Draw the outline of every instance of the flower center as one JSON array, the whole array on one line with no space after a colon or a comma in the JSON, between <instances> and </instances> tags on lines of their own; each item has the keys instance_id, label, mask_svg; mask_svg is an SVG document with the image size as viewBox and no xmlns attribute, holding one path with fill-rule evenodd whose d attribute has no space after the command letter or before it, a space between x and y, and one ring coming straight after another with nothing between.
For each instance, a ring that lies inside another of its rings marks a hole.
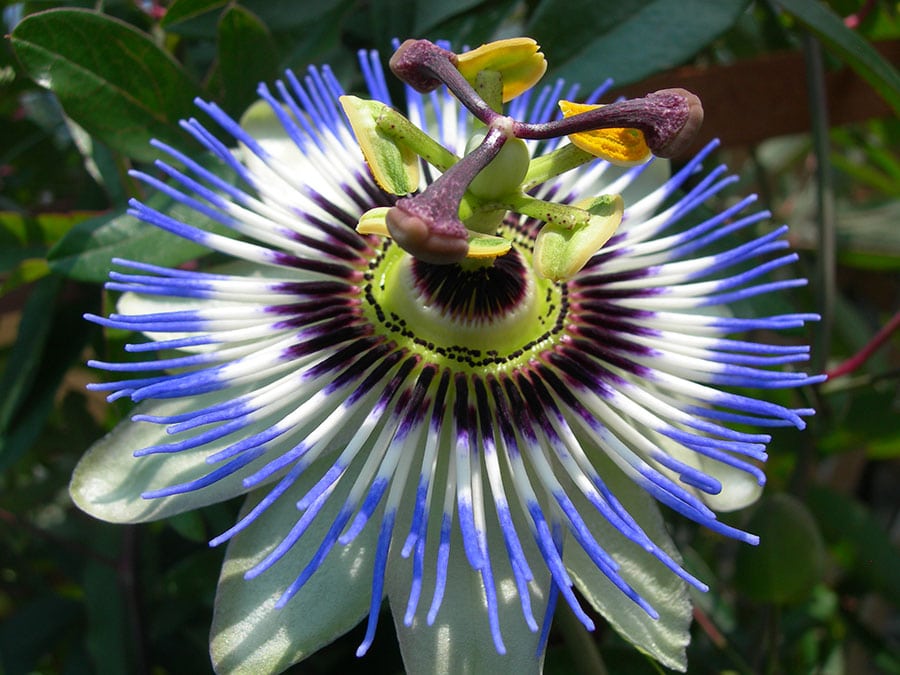
<instances>
[{"instance_id":1,"label":"flower center","mask_svg":"<svg viewBox=\"0 0 900 675\"><path fill-rule=\"evenodd\" d=\"M546 348L547 342L563 329L567 309L566 286L539 278L532 272L531 249L516 245L509 253L486 264L472 261L449 265L433 264L416 259L388 240L377 258L372 261L366 280L365 296L368 302L366 313L373 324L384 329L392 339L434 362L451 362L474 368L509 365L530 358L534 352ZM503 226L514 235L514 229L507 224Z\"/></svg>"}]
</instances>

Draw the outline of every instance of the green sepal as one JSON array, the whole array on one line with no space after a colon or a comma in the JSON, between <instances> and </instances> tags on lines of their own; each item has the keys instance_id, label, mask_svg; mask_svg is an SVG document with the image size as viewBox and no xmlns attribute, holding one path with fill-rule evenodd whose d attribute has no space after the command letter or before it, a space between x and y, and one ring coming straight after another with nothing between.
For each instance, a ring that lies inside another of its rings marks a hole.
<instances>
[{"instance_id":1,"label":"green sepal","mask_svg":"<svg viewBox=\"0 0 900 675\"><path fill-rule=\"evenodd\" d=\"M563 546L563 560L575 586L595 611L602 616L620 636L667 668L681 672L687 671L686 649L691 639L692 608L687 583L664 565L643 547L623 536L620 531L597 513L595 508L575 486L569 483L567 491L593 537L620 566L617 571L629 585L660 614L656 620L623 594L598 567L582 547L568 537ZM594 441L579 433L579 437L589 458L609 490L648 537L652 541L678 564L682 564L681 557L667 529L658 505L648 493L620 470Z\"/></svg>"},{"instance_id":2,"label":"green sepal","mask_svg":"<svg viewBox=\"0 0 900 675\"><path fill-rule=\"evenodd\" d=\"M619 195L603 195L582 206L592 216L586 224L573 227L551 223L544 226L536 238L534 252L534 267L539 276L555 281L564 281L572 278L613 234L621 221L625 205Z\"/></svg>"},{"instance_id":3,"label":"green sepal","mask_svg":"<svg viewBox=\"0 0 900 675\"><path fill-rule=\"evenodd\" d=\"M529 628L524 617L521 600L516 590L516 575L506 554L506 544L501 527L486 527L486 549L497 589L513 589L497 594L496 610L506 653L499 653L494 643L484 600L484 583L480 574L469 565L459 527L455 523L450 533L445 593L439 610L432 621L427 618L427 605L420 604L417 614L407 623L404 618L410 592L411 562L392 550L385 582L406 675L430 675L491 674L539 675L544 672L543 666L545 649L540 631ZM532 613L538 622L545 616L552 591L549 571L536 544L523 536L521 542L522 550L533 578L528 585ZM514 525L520 533L528 529L527 515L516 506L510 510ZM421 597L430 598L433 592L433 575L424 575ZM426 537L437 539L440 535L440 518L434 518Z\"/></svg>"},{"instance_id":4,"label":"green sepal","mask_svg":"<svg viewBox=\"0 0 900 675\"><path fill-rule=\"evenodd\" d=\"M152 521L226 500L248 492L241 481L255 470L252 464L202 489L151 499L142 498L142 493L201 478L211 472L206 456L227 447L227 440L214 445L171 454L161 453L136 458L133 453L143 448L172 441L174 436L167 433L165 425L143 422L123 421L108 434L93 444L75 467L69 487L70 496L77 507L96 518L113 523L131 523ZM248 391L228 389L223 392L216 392L196 397L144 401L133 409L132 415L168 416L181 414L203 406L220 404ZM264 421L246 429L248 434L260 433L267 427ZM288 448L280 447L272 449L285 453Z\"/></svg>"}]
</instances>

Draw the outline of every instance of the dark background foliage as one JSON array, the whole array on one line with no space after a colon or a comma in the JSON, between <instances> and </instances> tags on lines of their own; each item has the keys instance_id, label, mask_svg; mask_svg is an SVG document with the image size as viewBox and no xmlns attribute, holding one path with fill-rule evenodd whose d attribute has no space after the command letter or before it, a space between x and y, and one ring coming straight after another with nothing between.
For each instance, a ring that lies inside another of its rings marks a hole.
<instances>
[{"instance_id":1,"label":"dark background foliage","mask_svg":"<svg viewBox=\"0 0 900 675\"><path fill-rule=\"evenodd\" d=\"M207 633L222 551L207 549L204 540L228 527L237 505L225 504L148 525L124 527L94 521L74 509L65 490L73 466L85 449L128 411L85 392L84 384L101 376L82 365L89 356L121 358L124 335L87 325L82 313L107 311L112 301L100 286L114 255L177 265L201 253L124 215L126 199L145 194L126 174L130 166L153 161L152 137L192 150L176 120L194 114L192 98L199 94L237 115L253 100L256 83L314 63L329 62L349 90L359 86L355 50L377 48L388 54L393 37L427 37L474 45L498 36L529 34L540 41L555 76L582 81L588 88L611 76L632 94L671 85L693 87L707 103L706 135L725 139L722 155L742 177L735 194L757 191L777 222L788 222L811 287L785 299L757 298L749 312L820 311L824 320L803 336L814 343L813 369L832 373L831 381L811 391L781 396L788 405L815 405L820 412L806 432L779 431L772 442L767 494L757 507L729 517L764 536L758 549L737 546L681 522L672 523L690 569L711 583L712 592L698 598L690 662L693 673L900 673L900 568L898 368L900 237L900 75L900 20L897 3L889 0L464 0L319 0L310 3L291 0L109 0L105 2L28 2L4 4L4 41L0 48L0 642L2 673L208 673ZM610 673L663 672L603 627L588 637L562 617L551 636L546 672L602 671L597 649ZM400 672L402 667L386 616L374 650L362 661L352 655L362 636L353 631L297 668L306 673Z\"/></svg>"}]
</instances>

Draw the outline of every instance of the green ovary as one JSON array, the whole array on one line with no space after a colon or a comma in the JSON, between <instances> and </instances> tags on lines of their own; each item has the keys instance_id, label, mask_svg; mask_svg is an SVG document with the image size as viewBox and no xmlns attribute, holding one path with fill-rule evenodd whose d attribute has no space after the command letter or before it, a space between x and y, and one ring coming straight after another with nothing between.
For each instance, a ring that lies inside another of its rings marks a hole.
<instances>
[{"instance_id":1,"label":"green ovary","mask_svg":"<svg viewBox=\"0 0 900 675\"><path fill-rule=\"evenodd\" d=\"M469 186L468 190L477 197L487 201L498 200L509 194L518 193L522 182L526 176L530 161L530 154L527 146L524 141L516 138L508 138L499 152L486 167L482 169ZM467 146L467 154L480 144L486 133L481 131L473 135Z\"/></svg>"},{"instance_id":2,"label":"green ovary","mask_svg":"<svg viewBox=\"0 0 900 675\"><path fill-rule=\"evenodd\" d=\"M539 278L532 272L530 251L519 248L490 265L441 266L419 263L397 246L388 244L367 275L365 314L374 325L392 339L432 362L461 365L480 370L500 366L506 369L511 365L526 361L549 345L563 328L566 309L565 286Z\"/></svg>"}]
</instances>

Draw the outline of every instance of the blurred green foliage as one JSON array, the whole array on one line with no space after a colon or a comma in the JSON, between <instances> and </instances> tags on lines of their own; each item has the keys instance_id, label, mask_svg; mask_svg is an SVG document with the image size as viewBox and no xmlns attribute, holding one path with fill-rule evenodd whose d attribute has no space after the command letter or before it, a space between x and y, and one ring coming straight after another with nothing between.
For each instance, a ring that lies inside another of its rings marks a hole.
<instances>
[{"instance_id":1,"label":"blurred green foliage","mask_svg":"<svg viewBox=\"0 0 900 675\"><path fill-rule=\"evenodd\" d=\"M126 171L156 158L150 138L191 149L176 121L194 114L194 96L215 100L236 116L254 99L257 81L272 81L283 69L328 62L349 91L361 85L355 64L357 49L391 50L392 38L414 36L474 45L498 36L528 34L538 39L550 61L550 78L566 77L590 87L611 76L624 85L684 64L723 65L784 50L811 50L810 35L825 48L827 69L844 64L864 79L894 111L900 110L900 74L872 48L873 41L900 39L899 4L890 0L524 0L316 0L211 0L60 2L45 0L4 5L4 42L0 51L0 593L0 673L208 673L207 632L221 554L202 543L229 525L237 507L229 503L146 526L124 527L95 522L73 509L65 487L80 453L128 411L85 393L84 384L99 376L81 366L88 355L121 357L122 335L97 329L80 319L84 312L104 312L112 304L100 285L114 256L135 256L160 264L179 264L200 254L197 248L167 245L168 235L140 225L123 211L130 196L145 197ZM756 508L730 518L765 536L759 549L749 551L682 522L672 523L692 570L714 588L696 599L698 620L689 654L692 673L900 673L898 555L900 450L898 339L890 334L878 350L866 348L900 307L900 121L892 116L829 129L825 139L806 134L768 139L725 154L748 190L758 190L777 220L788 222L813 285L787 308L761 296L748 311L764 314L832 307L817 327L815 363L839 376L804 397L820 411L807 432L779 431L772 442L768 494ZM375 647L363 661L352 656L361 635L347 635L297 668L306 673L401 672L402 666L386 620ZM595 634L610 673L661 672L607 629ZM575 668L563 632L553 632L545 671L562 674ZM816 140L829 144L830 182L814 171ZM831 236L837 242L833 257L819 244ZM825 119L813 99L810 117ZM822 272L836 264L836 282Z\"/></svg>"}]
</instances>

